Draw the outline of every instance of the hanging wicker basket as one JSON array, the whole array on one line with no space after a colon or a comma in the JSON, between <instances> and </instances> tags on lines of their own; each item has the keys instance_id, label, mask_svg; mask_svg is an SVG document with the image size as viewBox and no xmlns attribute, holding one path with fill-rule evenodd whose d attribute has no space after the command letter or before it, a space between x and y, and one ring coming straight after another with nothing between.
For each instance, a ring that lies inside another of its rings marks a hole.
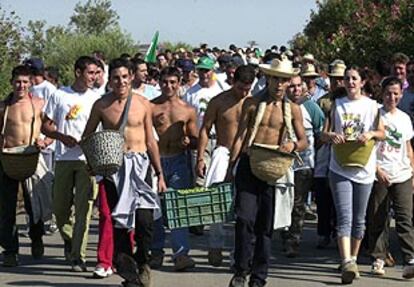
<instances>
[{"instance_id":1,"label":"hanging wicker basket","mask_svg":"<svg viewBox=\"0 0 414 287\"><path fill-rule=\"evenodd\" d=\"M20 181L22 181L30 177L35 173L37 166L40 152L38 148L34 146L21 146L17 147L9 148L4 148L0 154L0 158L2 167L4 172L11 178Z\"/></svg>"},{"instance_id":2,"label":"hanging wicker basket","mask_svg":"<svg viewBox=\"0 0 414 287\"><path fill-rule=\"evenodd\" d=\"M291 167L297 155L279 151L277 146L272 146L260 144L253 144L249 149L249 159L252 172L257 178L270 184L274 184L277 180L285 175Z\"/></svg>"},{"instance_id":3,"label":"hanging wicker basket","mask_svg":"<svg viewBox=\"0 0 414 287\"><path fill-rule=\"evenodd\" d=\"M90 135L83 140L80 145L94 174L104 176L108 176L116 173L121 166L123 161L124 136L120 131L110 130L103 130Z\"/></svg>"}]
</instances>

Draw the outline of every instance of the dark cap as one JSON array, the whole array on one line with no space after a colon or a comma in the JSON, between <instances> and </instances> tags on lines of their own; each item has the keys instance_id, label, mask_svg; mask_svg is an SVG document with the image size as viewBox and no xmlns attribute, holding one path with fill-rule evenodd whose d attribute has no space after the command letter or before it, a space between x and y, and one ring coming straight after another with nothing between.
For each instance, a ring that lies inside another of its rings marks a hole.
<instances>
[{"instance_id":1,"label":"dark cap","mask_svg":"<svg viewBox=\"0 0 414 287\"><path fill-rule=\"evenodd\" d=\"M195 69L195 65L192 60L188 59L179 59L177 62L176 66L182 70L184 72L189 72L194 70Z\"/></svg>"},{"instance_id":2,"label":"dark cap","mask_svg":"<svg viewBox=\"0 0 414 287\"><path fill-rule=\"evenodd\" d=\"M23 63L27 66L30 67L33 71L38 72L43 72L45 67L44 68L44 64L42 60L38 58L31 58L27 60Z\"/></svg>"}]
</instances>

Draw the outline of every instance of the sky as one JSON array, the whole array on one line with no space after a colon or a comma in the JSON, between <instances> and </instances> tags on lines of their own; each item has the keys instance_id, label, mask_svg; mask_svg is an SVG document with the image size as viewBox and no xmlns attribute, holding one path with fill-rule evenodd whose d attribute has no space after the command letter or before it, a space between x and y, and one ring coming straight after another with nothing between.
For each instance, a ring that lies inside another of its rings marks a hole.
<instances>
[{"instance_id":1,"label":"sky","mask_svg":"<svg viewBox=\"0 0 414 287\"><path fill-rule=\"evenodd\" d=\"M155 31L160 30L160 41L183 42L196 46L202 43L208 43L210 47L217 46L225 49L231 44L241 47L247 46L247 42L253 40L257 42L261 48L266 49L273 45L285 45L297 33L302 31L308 21L312 9L316 9L316 0L112 0L112 6L120 17L119 21L123 30L131 34L133 39L141 43L149 43ZM0 0L1 7L8 12L15 11L25 26L29 20L45 20L48 25L67 25L77 2L86 3L86 0Z\"/></svg>"}]
</instances>

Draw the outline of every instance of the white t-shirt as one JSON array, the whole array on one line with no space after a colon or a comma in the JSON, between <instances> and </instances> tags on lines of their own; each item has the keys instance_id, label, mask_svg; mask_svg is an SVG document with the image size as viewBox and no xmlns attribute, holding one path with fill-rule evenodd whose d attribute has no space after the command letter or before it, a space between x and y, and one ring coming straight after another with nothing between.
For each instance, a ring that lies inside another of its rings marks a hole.
<instances>
[{"instance_id":1,"label":"white t-shirt","mask_svg":"<svg viewBox=\"0 0 414 287\"><path fill-rule=\"evenodd\" d=\"M43 82L37 85L33 85L31 88L31 93L36 96L43 99L45 101L45 105L49 100L49 99L51 96L57 89L53 84L46 80L43 81Z\"/></svg>"},{"instance_id":2,"label":"white t-shirt","mask_svg":"<svg viewBox=\"0 0 414 287\"><path fill-rule=\"evenodd\" d=\"M401 183L412 177L412 170L407 152L406 142L411 140L414 134L410 118L407 114L398 109L392 114L381 108L381 117L385 126L386 139L377 144L377 163L388 175L391 183Z\"/></svg>"},{"instance_id":3,"label":"white t-shirt","mask_svg":"<svg viewBox=\"0 0 414 287\"><path fill-rule=\"evenodd\" d=\"M334 122L335 132L340 134L345 135L346 140L355 140L362 134L369 131L374 130L375 117L376 117L378 110L378 103L370 98L364 96L357 100L351 100L347 97L343 97L335 100L336 109L334 115ZM375 146L365 167L344 167L340 166L336 159L335 152L331 149L330 170L346 178L358 183L365 184L371 183L375 180L376 162L376 157Z\"/></svg>"},{"instance_id":4,"label":"white t-shirt","mask_svg":"<svg viewBox=\"0 0 414 287\"><path fill-rule=\"evenodd\" d=\"M81 94L76 92L70 87L62 87L53 94L46 106L45 113L48 118L54 121L58 131L66 135L69 135L80 141L91 112L92 106L100 97L97 93L90 89ZM57 140L56 149L56 160L86 160L79 145L72 148L68 148L61 142Z\"/></svg>"},{"instance_id":5,"label":"white t-shirt","mask_svg":"<svg viewBox=\"0 0 414 287\"><path fill-rule=\"evenodd\" d=\"M184 94L183 100L196 109L197 115L197 125L199 129L201 128L206 110L209 102L212 98L216 96L223 91L216 81L214 85L208 88L203 88L199 83L189 89L185 95Z\"/></svg>"}]
</instances>

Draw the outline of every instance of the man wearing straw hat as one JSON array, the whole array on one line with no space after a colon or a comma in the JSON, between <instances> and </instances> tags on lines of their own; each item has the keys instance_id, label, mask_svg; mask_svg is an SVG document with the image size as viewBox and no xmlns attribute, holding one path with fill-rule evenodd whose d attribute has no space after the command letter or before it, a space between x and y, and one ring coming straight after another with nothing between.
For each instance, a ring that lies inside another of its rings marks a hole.
<instances>
[{"instance_id":1,"label":"man wearing straw hat","mask_svg":"<svg viewBox=\"0 0 414 287\"><path fill-rule=\"evenodd\" d=\"M275 186L279 183L263 181L253 174L249 154L251 146L263 145L277 147L280 152L289 153L302 151L308 146L307 142L300 108L295 104L288 102L285 98L285 93L290 81L291 77L298 74L299 70L292 67L292 62L282 55L282 59L275 59L269 64L263 64L259 66L267 78L267 87L261 94L256 97L246 99L243 105L241 118L235 142L231 151L230 164L227 174L230 174L237 159L239 160L235 177L236 190L235 207L236 219L235 242L235 273L230 283L229 287L245 287L246 277L250 271L249 287L260 287L265 285L270 261L271 245L271 239L273 231L273 221L275 213ZM295 141L290 133L294 133ZM288 117L287 110L291 111Z\"/></svg>"},{"instance_id":2,"label":"man wearing straw hat","mask_svg":"<svg viewBox=\"0 0 414 287\"><path fill-rule=\"evenodd\" d=\"M80 140L94 102L101 96L93 91L96 78L97 63L93 57L83 56L78 58L74 66L75 80L72 86L59 88L50 98L45 109L45 118L42 128L44 134L56 140L56 154L55 179L53 187L53 204L56 222L64 242L64 250L66 259L71 263L73 272L86 272L86 252L89 224L94 196L94 178L89 175L84 155L79 145ZM72 220L72 209L74 205L74 222Z\"/></svg>"},{"instance_id":3,"label":"man wearing straw hat","mask_svg":"<svg viewBox=\"0 0 414 287\"><path fill-rule=\"evenodd\" d=\"M124 126L123 133L125 141L124 145L123 164L115 174L104 178L105 191L108 199L108 204L111 208L113 221L115 226L114 243L117 254L123 253L128 256L118 256L123 259L117 260L117 272L125 279L124 286L151 286L151 271L149 265L149 253L152 241L153 227L153 211L157 206L155 193L147 181L147 172L151 164L158 179L158 192L166 192L166 187L161 166L158 146L153 133L151 104L141 95L131 92L131 87L133 76L133 68L128 60L120 58L112 60L109 66L110 85L112 92L106 94L94 104L92 111L84 132L83 137L86 137L94 132L101 122L104 130L119 130L120 126ZM132 253L129 241L128 230L135 228L135 239L137 248L132 260Z\"/></svg>"},{"instance_id":4,"label":"man wearing straw hat","mask_svg":"<svg viewBox=\"0 0 414 287\"><path fill-rule=\"evenodd\" d=\"M301 74L302 77L307 86L308 93L311 99L316 102L316 101L320 98L326 93L324 89L320 88L317 84L317 78L320 77L319 73L318 73L314 64L309 63L304 66L304 67Z\"/></svg>"},{"instance_id":5,"label":"man wearing straw hat","mask_svg":"<svg viewBox=\"0 0 414 287\"><path fill-rule=\"evenodd\" d=\"M1 135L0 139L2 144L0 174L0 244L4 249L4 257L3 266L8 267L18 266L18 251L19 247L18 236L18 229L16 225L16 205L19 182L22 183L25 208L29 216L29 235L32 241L31 246L32 256L36 259L40 259L44 252L42 237L44 233L43 222L51 218L51 203L50 192L51 177L47 183L43 181L48 177L46 165L42 157L7 158L6 150L27 146L35 145L42 150L53 141L49 139L39 139L44 100L29 93L32 71L28 66L18 66L13 69L11 83L14 91L5 100L0 103ZM33 165L33 175L24 180L17 179L16 170ZM5 161L15 161L13 165Z\"/></svg>"}]
</instances>

